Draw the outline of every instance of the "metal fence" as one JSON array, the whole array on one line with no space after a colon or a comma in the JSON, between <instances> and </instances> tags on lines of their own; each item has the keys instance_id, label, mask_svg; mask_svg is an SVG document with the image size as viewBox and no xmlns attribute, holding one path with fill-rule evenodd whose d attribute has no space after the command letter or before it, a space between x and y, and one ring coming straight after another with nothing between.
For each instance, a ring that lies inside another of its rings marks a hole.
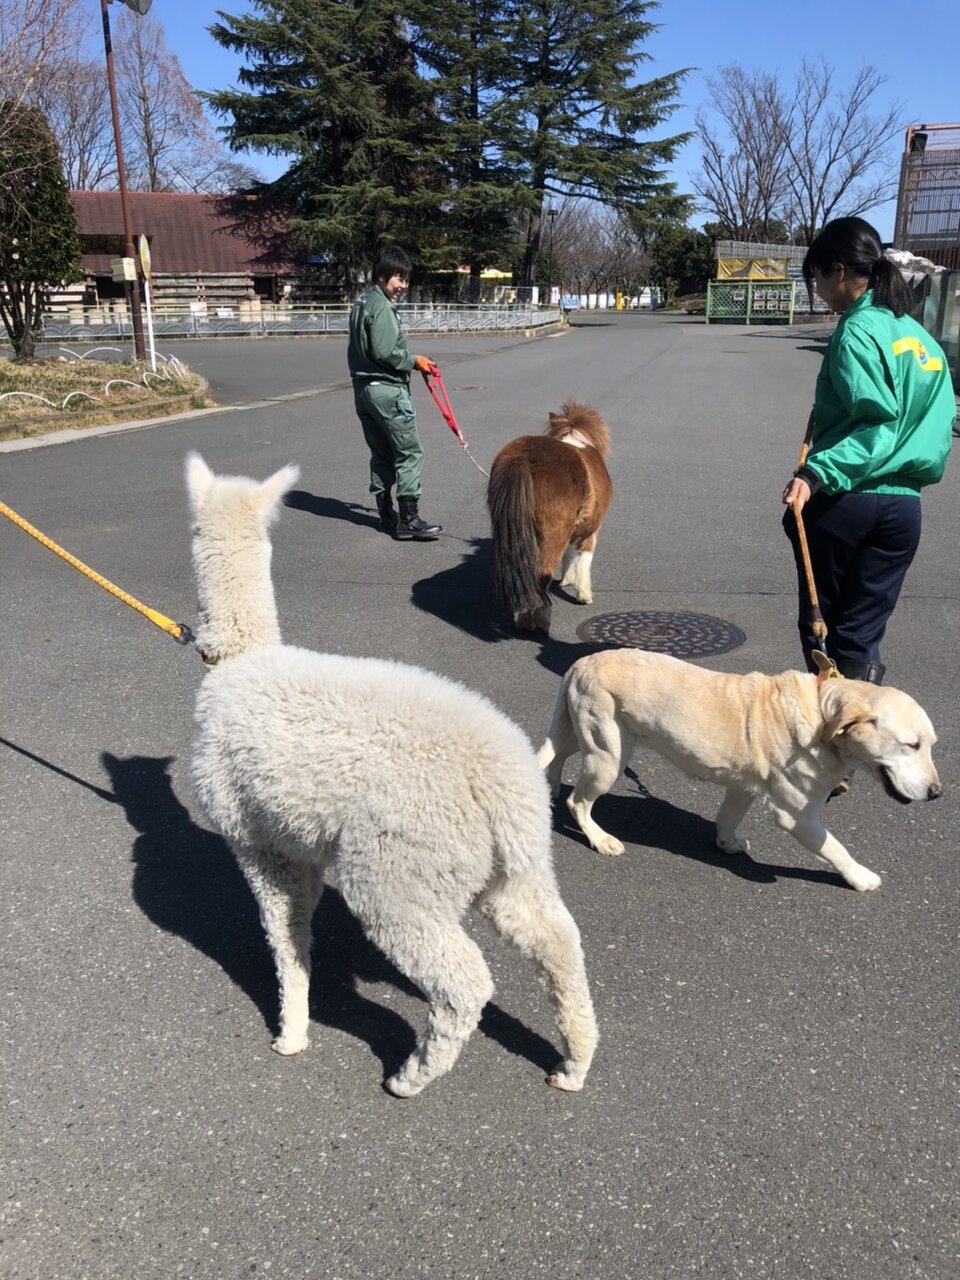
<instances>
[{"instance_id":1,"label":"metal fence","mask_svg":"<svg viewBox=\"0 0 960 1280\"><path fill-rule=\"evenodd\" d=\"M155 338L249 337L331 335L347 333L350 308L346 306L304 308L264 305L255 310L246 306L211 308L206 313L156 309L152 315ZM559 307L515 306L409 304L398 308L405 329L409 332L485 332L536 328L560 322L561 314ZM100 307L87 310L77 308L43 317L40 341L131 339L133 326L128 314Z\"/></svg>"}]
</instances>

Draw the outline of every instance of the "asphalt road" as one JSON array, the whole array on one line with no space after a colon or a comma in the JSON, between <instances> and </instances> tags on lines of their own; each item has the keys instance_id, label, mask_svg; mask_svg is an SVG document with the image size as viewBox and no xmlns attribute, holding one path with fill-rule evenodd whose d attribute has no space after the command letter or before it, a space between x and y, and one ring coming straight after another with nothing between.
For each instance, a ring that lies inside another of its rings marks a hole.
<instances>
[{"instance_id":1,"label":"asphalt road","mask_svg":"<svg viewBox=\"0 0 960 1280\"><path fill-rule=\"evenodd\" d=\"M753 859L721 857L710 835L718 794L647 755L634 762L648 795L627 777L597 807L597 820L628 843L624 858L603 859L559 816L554 850L562 892L583 933L602 1042L584 1093L562 1096L543 1084L557 1054L551 1011L527 964L477 923L498 991L453 1073L408 1103L387 1096L380 1083L410 1048L424 1002L364 939L333 888L316 913L311 1050L291 1060L269 1053L276 984L252 900L222 840L205 826L187 774L200 662L5 521L1 522L5 813L0 895L4 913L3 1271L8 1280L246 1277L582 1277L945 1280L960 1273L957 1154L958 847L960 743L956 457L943 484L924 495L924 540L884 646L889 678L925 704L940 735L941 802L900 809L865 777L828 811L833 831L885 881L879 893L858 896L782 834L759 806L746 821ZM222 403L258 406L2 456L2 500L110 579L175 619L195 618L182 462L197 447L215 469L260 476L296 460L303 477L275 531L273 567L285 639L309 647L416 662L485 692L540 743L561 673L584 649L575 630L585 617L617 609L696 611L737 625L747 642L705 663L728 671L777 670L798 664L792 564L778 497L797 455L822 347L816 330L710 327L678 316L598 316L557 337L418 341L438 360L472 452L484 466L513 435L536 431L566 397L595 404L612 424L615 495L594 563L595 605L556 602L550 640L515 639L501 627L491 594L484 483L421 389L416 392L427 453L423 510L447 529L437 545L396 544L374 531L362 442L347 389L263 404L275 396L343 385L343 346L331 342L190 344L189 361L209 377Z\"/></svg>"}]
</instances>

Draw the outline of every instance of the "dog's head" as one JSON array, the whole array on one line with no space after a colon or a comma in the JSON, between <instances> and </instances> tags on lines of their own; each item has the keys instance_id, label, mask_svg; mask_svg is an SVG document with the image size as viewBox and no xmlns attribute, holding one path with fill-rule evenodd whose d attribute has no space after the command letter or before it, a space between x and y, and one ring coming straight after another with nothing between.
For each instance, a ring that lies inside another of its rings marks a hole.
<instances>
[{"instance_id":1,"label":"dog's head","mask_svg":"<svg viewBox=\"0 0 960 1280\"><path fill-rule=\"evenodd\" d=\"M938 798L943 792L931 754L937 736L926 713L913 698L899 690L850 679L827 680L818 687L824 724L820 734L821 741L831 743L845 760L872 773L890 796L902 804Z\"/></svg>"}]
</instances>

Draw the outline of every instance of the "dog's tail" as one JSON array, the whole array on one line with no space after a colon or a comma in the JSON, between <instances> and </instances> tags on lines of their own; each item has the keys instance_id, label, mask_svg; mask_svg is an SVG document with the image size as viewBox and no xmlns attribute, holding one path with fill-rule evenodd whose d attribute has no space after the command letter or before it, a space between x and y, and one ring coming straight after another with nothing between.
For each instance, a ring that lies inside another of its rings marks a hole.
<instances>
[{"instance_id":1,"label":"dog's tail","mask_svg":"<svg viewBox=\"0 0 960 1280\"><path fill-rule=\"evenodd\" d=\"M569 689L574 670L572 665L563 677L558 692L551 723L546 738L537 755L538 764L546 773L548 783L554 795L558 792L564 763L569 756L579 749L568 699Z\"/></svg>"},{"instance_id":2,"label":"dog's tail","mask_svg":"<svg viewBox=\"0 0 960 1280\"><path fill-rule=\"evenodd\" d=\"M539 543L535 514L535 495L533 478L529 467L523 459L510 459L500 466L494 466L488 487L487 498L492 524L494 582L500 602L515 615L530 613L549 606L547 582L539 571Z\"/></svg>"}]
</instances>

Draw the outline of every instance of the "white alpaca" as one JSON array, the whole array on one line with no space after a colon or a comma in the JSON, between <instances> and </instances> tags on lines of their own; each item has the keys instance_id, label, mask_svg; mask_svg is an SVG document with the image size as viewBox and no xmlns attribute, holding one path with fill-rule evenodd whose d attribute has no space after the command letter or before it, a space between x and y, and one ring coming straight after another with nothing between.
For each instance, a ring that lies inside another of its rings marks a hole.
<instances>
[{"instance_id":1,"label":"white alpaca","mask_svg":"<svg viewBox=\"0 0 960 1280\"><path fill-rule=\"evenodd\" d=\"M311 923L326 867L335 863L340 890L370 939L425 993L429 1003L427 1028L416 1049L386 1085L396 1096L411 1096L451 1068L494 990L487 964L460 922L474 904L539 967L553 1000L567 1056L548 1082L561 1090L581 1089L598 1039L577 927L559 896L550 856L550 797L531 745L521 730L478 694L423 670L385 661L325 655L281 644L270 571L269 525L299 469L288 466L264 481L215 476L197 453L187 457L187 484L194 518L193 555L201 612L197 646L212 665L198 694L193 779L204 810L230 843L258 901L262 921L276 962L280 991L280 1028L273 1049L285 1055L307 1048Z\"/></svg>"}]
</instances>

